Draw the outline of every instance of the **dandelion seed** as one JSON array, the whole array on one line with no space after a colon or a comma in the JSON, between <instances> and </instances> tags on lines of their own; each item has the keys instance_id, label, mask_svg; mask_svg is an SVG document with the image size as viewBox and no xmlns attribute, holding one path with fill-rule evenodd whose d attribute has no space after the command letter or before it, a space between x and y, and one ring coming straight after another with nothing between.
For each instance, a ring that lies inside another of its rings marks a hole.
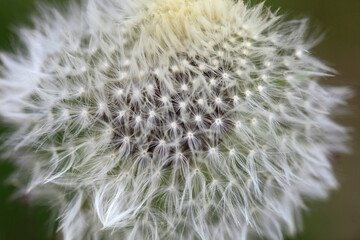
<instances>
[{"instance_id":1,"label":"dandelion seed","mask_svg":"<svg viewBox=\"0 0 360 240\"><path fill-rule=\"evenodd\" d=\"M186 91L188 90L188 86L186 84L182 84L184 85L181 85L181 90Z\"/></svg>"},{"instance_id":2,"label":"dandelion seed","mask_svg":"<svg viewBox=\"0 0 360 240\"><path fill-rule=\"evenodd\" d=\"M173 122L170 124L171 128L176 129L177 127L177 123L175 122Z\"/></svg>"},{"instance_id":3,"label":"dandelion seed","mask_svg":"<svg viewBox=\"0 0 360 240\"><path fill-rule=\"evenodd\" d=\"M106 70L110 67L109 63L107 62L106 62L102 64L101 69Z\"/></svg>"},{"instance_id":4,"label":"dandelion seed","mask_svg":"<svg viewBox=\"0 0 360 240\"><path fill-rule=\"evenodd\" d=\"M143 78L145 75L145 71L141 70L139 73L140 78Z\"/></svg>"},{"instance_id":5,"label":"dandelion seed","mask_svg":"<svg viewBox=\"0 0 360 240\"><path fill-rule=\"evenodd\" d=\"M222 124L222 120L220 118L216 118L215 120L215 124L219 126Z\"/></svg>"},{"instance_id":6,"label":"dandelion seed","mask_svg":"<svg viewBox=\"0 0 360 240\"><path fill-rule=\"evenodd\" d=\"M70 115L70 111L66 109L65 109L62 111L62 115L65 117L69 117Z\"/></svg>"},{"instance_id":7,"label":"dandelion seed","mask_svg":"<svg viewBox=\"0 0 360 240\"><path fill-rule=\"evenodd\" d=\"M205 65L201 64L199 66L199 70L202 71L204 71L206 69Z\"/></svg>"},{"instance_id":8,"label":"dandelion seed","mask_svg":"<svg viewBox=\"0 0 360 240\"><path fill-rule=\"evenodd\" d=\"M120 117L124 117L126 113L126 111L122 110L118 112L118 116Z\"/></svg>"},{"instance_id":9,"label":"dandelion seed","mask_svg":"<svg viewBox=\"0 0 360 240\"><path fill-rule=\"evenodd\" d=\"M234 95L233 98L233 103L236 104L239 102L240 98L236 95Z\"/></svg>"},{"instance_id":10,"label":"dandelion seed","mask_svg":"<svg viewBox=\"0 0 360 240\"><path fill-rule=\"evenodd\" d=\"M125 66L130 66L130 60L128 59L126 59L123 64Z\"/></svg>"},{"instance_id":11,"label":"dandelion seed","mask_svg":"<svg viewBox=\"0 0 360 240\"><path fill-rule=\"evenodd\" d=\"M204 100L201 98L197 100L197 103L200 105L204 105Z\"/></svg>"},{"instance_id":12,"label":"dandelion seed","mask_svg":"<svg viewBox=\"0 0 360 240\"><path fill-rule=\"evenodd\" d=\"M123 95L124 94L124 90L123 89L119 89L116 91L116 95L119 97Z\"/></svg>"},{"instance_id":13,"label":"dandelion seed","mask_svg":"<svg viewBox=\"0 0 360 240\"><path fill-rule=\"evenodd\" d=\"M305 52L301 49L297 49L299 50L296 50L296 56L300 58L303 57L304 53Z\"/></svg>"},{"instance_id":14,"label":"dandelion seed","mask_svg":"<svg viewBox=\"0 0 360 240\"><path fill-rule=\"evenodd\" d=\"M247 47L251 47L252 46L251 42L246 42L243 44Z\"/></svg>"},{"instance_id":15,"label":"dandelion seed","mask_svg":"<svg viewBox=\"0 0 360 240\"><path fill-rule=\"evenodd\" d=\"M85 90L82 86L80 89L79 87L78 94L79 95L81 95L85 93Z\"/></svg>"},{"instance_id":16,"label":"dandelion seed","mask_svg":"<svg viewBox=\"0 0 360 240\"><path fill-rule=\"evenodd\" d=\"M149 118L153 118L157 115L156 114L154 110L150 110L152 111L149 111Z\"/></svg>"},{"instance_id":17,"label":"dandelion seed","mask_svg":"<svg viewBox=\"0 0 360 240\"><path fill-rule=\"evenodd\" d=\"M294 77L290 75L286 75L288 76L285 76L285 80L288 80L286 81L290 82L294 80Z\"/></svg>"},{"instance_id":18,"label":"dandelion seed","mask_svg":"<svg viewBox=\"0 0 360 240\"><path fill-rule=\"evenodd\" d=\"M209 81L210 85L213 86L216 84L216 80L213 78L212 77Z\"/></svg>"},{"instance_id":19,"label":"dandelion seed","mask_svg":"<svg viewBox=\"0 0 360 240\"><path fill-rule=\"evenodd\" d=\"M222 99L218 97L216 98L215 99L215 103L219 105L220 104L222 103Z\"/></svg>"},{"instance_id":20,"label":"dandelion seed","mask_svg":"<svg viewBox=\"0 0 360 240\"><path fill-rule=\"evenodd\" d=\"M196 115L194 119L195 119L196 122L201 122L202 121L202 117L200 115Z\"/></svg>"},{"instance_id":21,"label":"dandelion seed","mask_svg":"<svg viewBox=\"0 0 360 240\"><path fill-rule=\"evenodd\" d=\"M233 148L229 150L229 155L233 156L233 154L234 156L236 152L234 148Z\"/></svg>"},{"instance_id":22,"label":"dandelion seed","mask_svg":"<svg viewBox=\"0 0 360 240\"><path fill-rule=\"evenodd\" d=\"M229 74L227 73L223 73L222 75L223 79L228 79L229 78Z\"/></svg>"},{"instance_id":23,"label":"dandelion seed","mask_svg":"<svg viewBox=\"0 0 360 240\"><path fill-rule=\"evenodd\" d=\"M189 62L185 59L183 60L182 61L182 65L185 67L189 66Z\"/></svg>"},{"instance_id":24,"label":"dandelion seed","mask_svg":"<svg viewBox=\"0 0 360 240\"><path fill-rule=\"evenodd\" d=\"M160 71L159 69L155 69L154 72L154 73L157 77L158 75L159 77Z\"/></svg>"},{"instance_id":25,"label":"dandelion seed","mask_svg":"<svg viewBox=\"0 0 360 240\"><path fill-rule=\"evenodd\" d=\"M148 84L150 85L147 85L147 89L150 91L153 91L154 90L154 86L152 84Z\"/></svg>"},{"instance_id":26,"label":"dandelion seed","mask_svg":"<svg viewBox=\"0 0 360 240\"><path fill-rule=\"evenodd\" d=\"M187 105L187 103L183 101L179 102L179 107L181 110L185 110Z\"/></svg>"},{"instance_id":27,"label":"dandelion seed","mask_svg":"<svg viewBox=\"0 0 360 240\"><path fill-rule=\"evenodd\" d=\"M128 74L125 72L120 72L119 75L120 80L122 80L126 78L127 78Z\"/></svg>"},{"instance_id":28,"label":"dandelion seed","mask_svg":"<svg viewBox=\"0 0 360 240\"><path fill-rule=\"evenodd\" d=\"M111 135L113 132L113 130L111 129L107 129L106 132L107 135Z\"/></svg>"},{"instance_id":29,"label":"dandelion seed","mask_svg":"<svg viewBox=\"0 0 360 240\"><path fill-rule=\"evenodd\" d=\"M86 110L82 110L81 113L82 116L85 117L88 115L88 111Z\"/></svg>"},{"instance_id":30,"label":"dandelion seed","mask_svg":"<svg viewBox=\"0 0 360 240\"><path fill-rule=\"evenodd\" d=\"M236 74L239 76L241 76L243 72L240 70L236 70Z\"/></svg>"},{"instance_id":31,"label":"dandelion seed","mask_svg":"<svg viewBox=\"0 0 360 240\"><path fill-rule=\"evenodd\" d=\"M174 66L171 67L171 70L176 73L177 71L178 73L179 69L178 67L174 65Z\"/></svg>"},{"instance_id":32,"label":"dandelion seed","mask_svg":"<svg viewBox=\"0 0 360 240\"><path fill-rule=\"evenodd\" d=\"M98 106L99 111L102 112L103 111L105 107L104 103L99 103Z\"/></svg>"},{"instance_id":33,"label":"dandelion seed","mask_svg":"<svg viewBox=\"0 0 360 240\"><path fill-rule=\"evenodd\" d=\"M262 80L266 82L268 80L268 76L264 74L262 74L261 77Z\"/></svg>"},{"instance_id":34,"label":"dandelion seed","mask_svg":"<svg viewBox=\"0 0 360 240\"><path fill-rule=\"evenodd\" d=\"M208 152L207 157L213 161L214 161L218 160L219 156L218 157L218 152L217 148L213 147L209 148Z\"/></svg>"},{"instance_id":35,"label":"dandelion seed","mask_svg":"<svg viewBox=\"0 0 360 240\"><path fill-rule=\"evenodd\" d=\"M142 121L142 117L139 115L135 117L135 119L136 123L140 123Z\"/></svg>"},{"instance_id":36,"label":"dandelion seed","mask_svg":"<svg viewBox=\"0 0 360 240\"><path fill-rule=\"evenodd\" d=\"M219 64L219 61L215 59L213 61L212 59L212 63L215 67L216 66Z\"/></svg>"},{"instance_id":37,"label":"dandelion seed","mask_svg":"<svg viewBox=\"0 0 360 240\"><path fill-rule=\"evenodd\" d=\"M49 113L48 116L49 119L52 120L54 119L54 114L53 113Z\"/></svg>"},{"instance_id":38,"label":"dandelion seed","mask_svg":"<svg viewBox=\"0 0 360 240\"><path fill-rule=\"evenodd\" d=\"M271 62L267 61L265 61L264 64L265 67L270 67L272 65Z\"/></svg>"},{"instance_id":39,"label":"dandelion seed","mask_svg":"<svg viewBox=\"0 0 360 240\"><path fill-rule=\"evenodd\" d=\"M165 104L169 103L169 98L165 96L161 97L161 101L164 105Z\"/></svg>"}]
</instances>

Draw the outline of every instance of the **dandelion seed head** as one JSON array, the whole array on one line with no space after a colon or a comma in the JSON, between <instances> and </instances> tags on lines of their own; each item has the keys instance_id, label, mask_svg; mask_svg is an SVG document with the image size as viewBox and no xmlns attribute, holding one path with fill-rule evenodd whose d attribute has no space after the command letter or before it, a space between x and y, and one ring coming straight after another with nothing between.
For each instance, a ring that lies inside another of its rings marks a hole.
<instances>
[{"instance_id":1,"label":"dandelion seed head","mask_svg":"<svg viewBox=\"0 0 360 240\"><path fill-rule=\"evenodd\" d=\"M320 77L327 75L333 71L308 53L314 43L304 38L307 34L305 21L285 22L275 14L269 15L261 5L250 7L242 1L220 0L82 0L82 4L73 3L66 13L49 8L34 24L35 28L20 32L27 51L16 55L2 54L0 72L0 117L20 130L8 139L9 157L16 151L17 172L14 176L21 187L35 199L47 198L57 211L64 240L79 239L236 239L249 239L253 236L272 239L283 239L284 235L296 232L299 213L306 198L324 198L337 184L327 157L330 152L345 151L346 130L331 119L350 94L346 88L324 87L319 84Z\"/></svg>"}]
</instances>

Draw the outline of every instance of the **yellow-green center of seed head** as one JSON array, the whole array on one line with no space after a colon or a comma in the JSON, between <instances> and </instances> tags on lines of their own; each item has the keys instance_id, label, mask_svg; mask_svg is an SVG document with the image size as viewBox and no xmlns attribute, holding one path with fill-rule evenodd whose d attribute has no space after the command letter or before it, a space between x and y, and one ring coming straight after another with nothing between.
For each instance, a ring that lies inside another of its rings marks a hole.
<instances>
[{"instance_id":1,"label":"yellow-green center of seed head","mask_svg":"<svg viewBox=\"0 0 360 240\"><path fill-rule=\"evenodd\" d=\"M204 39L209 32L214 31L216 26L229 21L229 13L234 5L233 1L227 0L153 0L148 2L147 10L147 14L143 16L143 20L142 33L148 37L147 40L151 39L156 40L156 43L161 45L162 49L184 50L184 41L193 44Z\"/></svg>"}]
</instances>

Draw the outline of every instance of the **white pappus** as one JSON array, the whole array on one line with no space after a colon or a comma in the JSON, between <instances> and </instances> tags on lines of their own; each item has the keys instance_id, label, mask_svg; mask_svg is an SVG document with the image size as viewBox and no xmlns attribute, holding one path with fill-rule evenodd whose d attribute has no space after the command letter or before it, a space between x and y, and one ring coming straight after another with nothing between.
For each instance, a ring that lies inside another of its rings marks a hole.
<instances>
[{"instance_id":1,"label":"white pappus","mask_svg":"<svg viewBox=\"0 0 360 240\"><path fill-rule=\"evenodd\" d=\"M335 72L309 53L318 40L307 38L307 20L284 21L282 17L270 13L262 4L251 7L241 1L221 0L84 0L79 4L72 3L66 12L46 7L42 9L43 16L34 19L34 29L20 29L19 34L26 49L15 54L1 53L0 84L0 114L3 120L14 125L18 129L5 142L6 156L18 164L18 170L12 177L24 194L28 194L34 199L47 199L59 212L60 229L65 240L80 239L243 239L251 239L259 236L271 239L281 239L286 235L292 235L301 227L300 212L305 207L304 199L325 198L330 190L337 186L329 159L330 153L346 151L347 130L332 120L337 108L342 108L350 93L347 88L321 86L319 81Z\"/></svg>"}]
</instances>

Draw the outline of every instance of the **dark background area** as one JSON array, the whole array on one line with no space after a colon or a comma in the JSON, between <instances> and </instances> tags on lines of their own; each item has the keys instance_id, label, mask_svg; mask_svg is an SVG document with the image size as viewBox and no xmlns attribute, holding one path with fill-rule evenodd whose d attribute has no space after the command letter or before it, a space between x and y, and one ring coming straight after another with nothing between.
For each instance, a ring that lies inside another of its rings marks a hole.
<instances>
[{"instance_id":1,"label":"dark background area","mask_svg":"<svg viewBox=\"0 0 360 240\"><path fill-rule=\"evenodd\" d=\"M330 84L346 85L352 88L356 95L349 102L349 114L340 118L339 122L352 128L352 140L349 144L354 151L349 155L340 155L333 165L340 184L339 190L333 191L327 201L312 202L308 203L309 211L304 211L304 230L290 240L360 240L360 162L358 158L360 154L360 20L360 0L269 0L264 3L273 10L280 8L280 13L285 14L287 19L309 17L311 21L311 26L319 26L322 31L326 33L326 37L318 46L313 49L312 53L339 71L339 74L326 82ZM49 207L31 206L26 203L26 199L10 199L15 190L12 186L5 186L4 182L14 169L9 163L0 160L0 240L47 240L60 239L60 237L55 237L51 214ZM30 17L36 13L36 3L43 3L47 2L53 5L63 5L68 0L0 0L0 50L10 51L13 47L18 45L18 40L12 29L17 26L25 25L30 26ZM6 130L0 123L0 133ZM248 0L248 2L255 3L261 1Z\"/></svg>"}]
</instances>

